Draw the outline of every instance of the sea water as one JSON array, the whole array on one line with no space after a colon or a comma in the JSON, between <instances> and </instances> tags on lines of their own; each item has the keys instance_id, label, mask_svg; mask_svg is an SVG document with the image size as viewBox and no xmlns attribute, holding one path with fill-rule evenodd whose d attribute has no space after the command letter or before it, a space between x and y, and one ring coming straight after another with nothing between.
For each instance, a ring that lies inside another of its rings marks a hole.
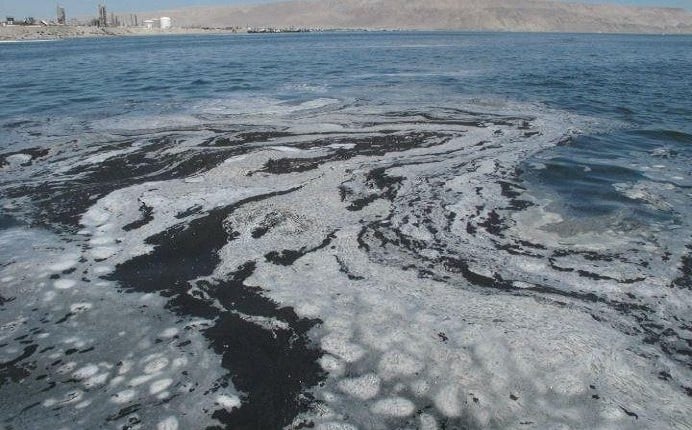
<instances>
[{"instance_id":1,"label":"sea water","mask_svg":"<svg viewBox=\"0 0 692 430\"><path fill-rule=\"evenodd\" d=\"M1 45L0 51L0 418L3 428L159 428L288 428L353 429L528 428L689 429L692 424L692 38L683 36L391 32L113 38Z\"/></svg>"}]
</instances>

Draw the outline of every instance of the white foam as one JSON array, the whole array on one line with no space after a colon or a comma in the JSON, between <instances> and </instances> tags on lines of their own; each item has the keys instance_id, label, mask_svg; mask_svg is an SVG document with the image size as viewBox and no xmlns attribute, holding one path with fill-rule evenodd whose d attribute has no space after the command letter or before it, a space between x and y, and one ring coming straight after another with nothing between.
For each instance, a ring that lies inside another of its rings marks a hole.
<instances>
[{"instance_id":1,"label":"white foam","mask_svg":"<svg viewBox=\"0 0 692 430\"><path fill-rule=\"evenodd\" d=\"M166 418L157 423L156 430L178 430L179 428L179 423L178 419L174 416L170 416Z\"/></svg>"},{"instance_id":2,"label":"white foam","mask_svg":"<svg viewBox=\"0 0 692 430\"><path fill-rule=\"evenodd\" d=\"M347 423L339 422L325 422L317 425L315 430L358 430L358 427Z\"/></svg>"},{"instance_id":3,"label":"white foam","mask_svg":"<svg viewBox=\"0 0 692 430\"><path fill-rule=\"evenodd\" d=\"M96 275L110 272L118 263L153 250L143 240L182 222L175 214L199 205L199 214L260 194L298 188L295 193L243 204L227 220L238 236L218 253L222 262L213 275L221 279L249 260L256 260L256 270L246 283L264 288L262 293L282 306L292 306L299 316L323 320L310 334L325 353L318 362L329 373L323 385L311 388L321 402L307 415L320 429L387 428L394 422L436 429L438 420L461 418L482 426L512 427L520 415L541 428L555 428L572 423L595 428L628 428L634 421L605 402L592 402L589 385L598 382L600 396L635 409L643 422L655 422L671 428L690 419L678 388L655 377L664 363L685 381L685 370L661 357L654 346L642 345L636 336L624 335L617 327L630 327L631 321L609 309L607 324L595 320L606 304L572 301L567 294L564 307L528 288L543 284L566 291L592 292L621 300L626 290L641 294L652 285L672 296L683 311L688 297L668 288L663 276L624 288L610 281L586 282L575 274L577 269L604 270L575 256L554 257L554 263L574 265L573 272L558 272L543 258L509 254L497 248L527 240L544 246L531 251L542 254L563 247L611 249L630 242L618 232L586 237L555 232L556 224L566 221L537 200L536 206L513 215L498 183L530 155L553 145L575 122L571 118L539 107L492 102L472 105L538 117L532 123L541 134L529 139L517 125L494 125L486 118L487 128L421 122L415 129L453 135L451 140L437 146L370 157L358 156L330 164L328 168L285 175L246 175L261 168L278 151L290 154L305 136L288 137L236 158L191 179L142 184L124 188L96 201L82 219L85 235L92 237L88 257L108 256L108 264L89 269ZM95 290L94 297L71 297L68 305L54 292L40 296L62 311L73 302L94 304L89 311L110 325L78 326L80 336L102 339L97 332L107 332L122 362L108 385L113 390L129 386L110 400L120 405L182 393L181 371L191 372L184 382L204 380L207 388L223 374L218 357L199 339L180 353L172 341L157 342L183 333L186 338L209 326L209 320L185 321L185 331L174 318L158 321L131 311L145 305L151 309L162 309L166 301L154 294L129 297L106 295L116 284L95 282L88 288L74 289L69 295ZM264 124L307 132L321 128L377 134L386 130L411 131L411 120L390 115L392 105L346 107L328 100L298 105L250 98L197 107L202 114L237 115L233 124ZM358 211L345 210L349 204L335 190L348 183L357 195L375 196L375 186L365 178L372 168L403 164L386 172L391 176L402 176L393 203L381 198ZM468 263L468 270L491 279L499 272L526 296L507 294L473 285L459 272L435 263L447 254ZM480 228L476 235L467 234L467 221L479 222L496 209L508 225L500 237ZM283 249L313 249L290 267L266 262L265 253ZM203 398L200 389L173 399L176 412L189 400L196 410L214 410L214 398ZM430 248L419 252L369 236L373 229L390 239L405 235ZM275 212L287 219L258 240L251 236L254 226ZM139 207L142 202L153 208L157 218L136 230L123 232L122 227L140 218ZM268 330L288 329L286 321L239 313L241 317ZM230 387L215 402L229 410L242 406ZM187 415L180 411L181 428L209 423L200 412ZM69 373L89 363L77 354L58 371ZM301 157L321 156L328 152L325 148L301 149ZM421 267L429 268L447 282L435 281L417 272ZM608 274L631 273L630 267L614 262ZM106 297L118 312L105 309L95 297ZM415 102L415 107L443 116L450 111L430 109ZM317 248L327 235L337 231L329 246ZM456 220L448 223L443 210L456 212ZM494 143L480 151L474 144L486 140ZM417 409L433 405L417 418L412 416ZM351 148L352 144L335 144L330 149ZM666 297L657 297L657 306L665 307ZM105 367L88 378L102 378ZM650 398L667 399L653 407ZM173 150L182 153L187 150L182 143ZM650 198L638 188L636 196Z\"/></svg>"},{"instance_id":4,"label":"white foam","mask_svg":"<svg viewBox=\"0 0 692 430\"><path fill-rule=\"evenodd\" d=\"M153 359L146 364L144 368L144 372L148 374L157 373L164 369L170 364L170 360L165 357L158 357Z\"/></svg>"},{"instance_id":5,"label":"white foam","mask_svg":"<svg viewBox=\"0 0 692 430\"><path fill-rule=\"evenodd\" d=\"M298 112L324 108L331 105L336 105L340 103L338 99L322 98L316 99L297 104L290 104L277 99L266 97L235 97L237 98L221 99L209 101L201 103L194 107L194 111L205 114L220 115L239 115L268 116L272 115L279 116L283 116Z\"/></svg>"},{"instance_id":6,"label":"white foam","mask_svg":"<svg viewBox=\"0 0 692 430\"><path fill-rule=\"evenodd\" d=\"M437 420L433 416L426 413L424 413L419 416L419 430L438 430Z\"/></svg>"},{"instance_id":7,"label":"white foam","mask_svg":"<svg viewBox=\"0 0 692 430\"><path fill-rule=\"evenodd\" d=\"M386 398L375 402L371 408L371 411L376 414L398 417L403 417L411 415L415 410L415 405L410 400L399 397L395 397L393 398Z\"/></svg>"},{"instance_id":8,"label":"white foam","mask_svg":"<svg viewBox=\"0 0 692 430\"><path fill-rule=\"evenodd\" d=\"M113 403L120 404L125 404L131 402L137 395L137 391L133 389L127 389L116 393L112 395L111 400Z\"/></svg>"},{"instance_id":9,"label":"white foam","mask_svg":"<svg viewBox=\"0 0 692 430\"><path fill-rule=\"evenodd\" d=\"M167 339L171 338L175 336L179 333L179 330L175 327L169 327L162 331L159 336L165 339Z\"/></svg>"},{"instance_id":10,"label":"white foam","mask_svg":"<svg viewBox=\"0 0 692 430\"><path fill-rule=\"evenodd\" d=\"M238 155L240 156L236 156L230 157L225 160L224 159L224 164L228 164L238 162L240 162L246 159L248 157L244 155Z\"/></svg>"},{"instance_id":11,"label":"white foam","mask_svg":"<svg viewBox=\"0 0 692 430\"><path fill-rule=\"evenodd\" d=\"M283 146L269 146L268 149L280 152L301 152L301 149L293 147Z\"/></svg>"},{"instance_id":12,"label":"white foam","mask_svg":"<svg viewBox=\"0 0 692 430\"><path fill-rule=\"evenodd\" d=\"M78 262L79 256L75 255L73 256L65 256L59 261L55 263L48 266L49 270L57 272L61 272L70 269L75 266Z\"/></svg>"},{"instance_id":13,"label":"white foam","mask_svg":"<svg viewBox=\"0 0 692 430\"><path fill-rule=\"evenodd\" d=\"M356 144L354 143L346 144L348 143L342 143L340 144L332 144L328 145L329 148L338 149L352 149L356 147Z\"/></svg>"},{"instance_id":14,"label":"white foam","mask_svg":"<svg viewBox=\"0 0 692 430\"><path fill-rule=\"evenodd\" d=\"M94 246L109 245L114 243L115 242L115 238L110 236L102 235L98 236L96 236L91 238L89 241L90 245Z\"/></svg>"},{"instance_id":15,"label":"white foam","mask_svg":"<svg viewBox=\"0 0 692 430\"><path fill-rule=\"evenodd\" d=\"M107 371L90 377L83 382L84 387L88 389L92 389L103 385L107 382L110 375Z\"/></svg>"},{"instance_id":16,"label":"white foam","mask_svg":"<svg viewBox=\"0 0 692 430\"><path fill-rule=\"evenodd\" d=\"M356 378L344 379L340 381L338 385L341 390L351 396L363 400L371 399L377 396L380 390L380 378L374 374L369 374Z\"/></svg>"},{"instance_id":17,"label":"white foam","mask_svg":"<svg viewBox=\"0 0 692 430\"><path fill-rule=\"evenodd\" d=\"M26 163L32 160L32 156L28 154L21 153L19 154L14 154L7 157L4 159L10 164L19 164Z\"/></svg>"},{"instance_id":18,"label":"white foam","mask_svg":"<svg viewBox=\"0 0 692 430\"><path fill-rule=\"evenodd\" d=\"M344 362L337 358L331 355L325 354L317 361L323 369L333 375L338 376L342 375L345 369Z\"/></svg>"},{"instance_id":19,"label":"white foam","mask_svg":"<svg viewBox=\"0 0 692 430\"><path fill-rule=\"evenodd\" d=\"M118 248L114 247L97 247L92 249L90 253L92 257L97 260L104 260L110 258L118 252Z\"/></svg>"},{"instance_id":20,"label":"white foam","mask_svg":"<svg viewBox=\"0 0 692 430\"><path fill-rule=\"evenodd\" d=\"M87 211L82 217L81 224L90 227L95 227L100 226L106 223L110 218L110 214L106 211L96 206L94 206Z\"/></svg>"},{"instance_id":21,"label":"white foam","mask_svg":"<svg viewBox=\"0 0 692 430\"><path fill-rule=\"evenodd\" d=\"M461 407L459 399L459 389L457 385L453 384L449 384L440 389L434 398L435 406L444 416L451 417L458 417L461 413Z\"/></svg>"},{"instance_id":22,"label":"white foam","mask_svg":"<svg viewBox=\"0 0 692 430\"><path fill-rule=\"evenodd\" d=\"M85 409L89 407L93 402L90 400L85 400L75 405L75 409Z\"/></svg>"},{"instance_id":23,"label":"white foam","mask_svg":"<svg viewBox=\"0 0 692 430\"><path fill-rule=\"evenodd\" d=\"M216 397L216 402L221 406L227 410L230 411L233 409L239 408L241 405L240 399L236 396L221 395Z\"/></svg>"},{"instance_id":24,"label":"white foam","mask_svg":"<svg viewBox=\"0 0 692 430\"><path fill-rule=\"evenodd\" d=\"M186 183L194 184L192 183L204 183L204 177L202 176L194 176L183 179L185 180L183 181Z\"/></svg>"},{"instance_id":25,"label":"white foam","mask_svg":"<svg viewBox=\"0 0 692 430\"><path fill-rule=\"evenodd\" d=\"M98 366L93 364L89 364L89 365L83 367L74 372L73 375L76 379L85 379L95 375L99 371L99 367Z\"/></svg>"},{"instance_id":26,"label":"white foam","mask_svg":"<svg viewBox=\"0 0 692 430\"><path fill-rule=\"evenodd\" d=\"M157 115L149 116L140 113L136 114L128 114L102 119L92 121L90 125L95 130L117 132L124 132L132 133L137 130L143 131L152 130L181 129L199 125L203 122L194 116L181 114L177 115Z\"/></svg>"},{"instance_id":27,"label":"white foam","mask_svg":"<svg viewBox=\"0 0 692 430\"><path fill-rule=\"evenodd\" d=\"M420 380L415 380L411 383L410 388L413 394L419 397L425 396L429 393L430 387L430 383L423 379L418 379Z\"/></svg>"},{"instance_id":28,"label":"white foam","mask_svg":"<svg viewBox=\"0 0 692 430\"><path fill-rule=\"evenodd\" d=\"M197 331L185 331L186 346L178 347L179 342L153 342L158 338L172 339L182 333L183 323L174 314L160 313L153 320L150 314L141 312L140 294L121 294L114 282L95 282L94 276L112 271L113 265L79 266L82 258L90 255L91 250L82 238L72 241L39 229L25 231L8 229L0 232L0 248L14 256L0 270L0 278L22 279L21 298L4 304L5 323L0 324L0 340L26 333L41 353L32 357L38 368L48 367L55 377L74 381L70 384L57 385L49 393L42 391L53 378L44 380L29 378L34 393L24 399L33 398L43 403L40 407L67 407L80 417L81 426L92 427L133 402L164 402L184 416L185 425L210 427L217 422L201 409L214 410L214 399L204 395L225 373ZM92 224L101 226L85 228L96 239L100 231L119 228L121 217L117 215L112 218L103 216ZM45 279L59 272L79 268L80 276L90 277L89 288L78 288L78 280L69 278L50 280ZM32 417L36 425L43 427L72 427L73 423L51 416L50 423L43 421L41 413ZM22 354L21 345L15 342L2 348L0 361L8 361ZM155 428L163 416L158 412L137 414L146 428ZM16 415L25 403L20 400L0 405L3 415ZM161 309L166 300L151 293L145 302L150 309ZM191 320L190 327L201 327L202 320ZM32 320L21 316L30 312L38 317ZM126 417L112 424L119 427L125 424ZM228 386L223 390L233 396L233 386ZM198 390L190 390L190 381L194 381ZM45 317L60 324L45 324ZM2 394L8 393L9 384L2 387ZM135 198L134 212L138 211L138 203ZM26 243L32 244L28 253ZM102 237L116 237L110 233Z\"/></svg>"},{"instance_id":29,"label":"white foam","mask_svg":"<svg viewBox=\"0 0 692 430\"><path fill-rule=\"evenodd\" d=\"M419 361L407 354L396 351L387 351L381 359L378 367L380 375L385 379L390 379L397 376L404 375L413 375L419 372L423 369L423 364Z\"/></svg>"},{"instance_id":30,"label":"white foam","mask_svg":"<svg viewBox=\"0 0 692 430\"><path fill-rule=\"evenodd\" d=\"M94 266L92 270L95 275L102 275L110 273L113 271L113 268L109 266L105 266L102 265L98 266Z\"/></svg>"},{"instance_id":31,"label":"white foam","mask_svg":"<svg viewBox=\"0 0 692 430\"><path fill-rule=\"evenodd\" d=\"M338 334L327 336L321 340L321 346L323 350L336 356L349 363L359 360L365 353L365 351L362 346L349 341Z\"/></svg>"},{"instance_id":32,"label":"white foam","mask_svg":"<svg viewBox=\"0 0 692 430\"><path fill-rule=\"evenodd\" d=\"M127 386L130 387L138 387L144 384L148 383L155 378L159 376L158 372L154 374L151 374L142 375L135 377L128 381Z\"/></svg>"},{"instance_id":33,"label":"white foam","mask_svg":"<svg viewBox=\"0 0 692 430\"><path fill-rule=\"evenodd\" d=\"M76 281L69 279L60 279L53 282L53 286L57 289L59 289L63 290L72 288L77 284Z\"/></svg>"},{"instance_id":34,"label":"white foam","mask_svg":"<svg viewBox=\"0 0 692 430\"><path fill-rule=\"evenodd\" d=\"M171 378L165 378L152 382L149 388L149 393L153 395L158 394L166 390L172 385L173 381Z\"/></svg>"}]
</instances>

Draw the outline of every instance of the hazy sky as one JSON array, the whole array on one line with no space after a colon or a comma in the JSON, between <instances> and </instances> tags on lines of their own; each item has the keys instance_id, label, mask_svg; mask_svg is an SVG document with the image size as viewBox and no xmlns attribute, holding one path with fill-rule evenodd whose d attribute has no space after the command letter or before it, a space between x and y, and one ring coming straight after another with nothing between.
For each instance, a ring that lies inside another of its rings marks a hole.
<instances>
[{"instance_id":1,"label":"hazy sky","mask_svg":"<svg viewBox=\"0 0 692 430\"><path fill-rule=\"evenodd\" d=\"M129 12L158 10L186 6L217 4L242 4L268 2L272 0L143 0L59 0L60 4L65 7L68 17L91 15L96 15L98 3L107 5L108 10L113 11ZM33 16L37 18L51 18L55 16L57 0L0 0L0 19L7 15L11 15L18 19L27 16ZM637 5L682 7L692 10L692 0L574 0L575 2L594 3L615 3Z\"/></svg>"}]
</instances>

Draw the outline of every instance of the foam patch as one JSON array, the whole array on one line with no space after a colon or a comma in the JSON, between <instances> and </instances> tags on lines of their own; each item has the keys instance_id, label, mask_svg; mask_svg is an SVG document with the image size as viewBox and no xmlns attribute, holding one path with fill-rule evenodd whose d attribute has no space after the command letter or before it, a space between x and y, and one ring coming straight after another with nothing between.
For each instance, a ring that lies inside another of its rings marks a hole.
<instances>
[{"instance_id":1,"label":"foam patch","mask_svg":"<svg viewBox=\"0 0 692 430\"><path fill-rule=\"evenodd\" d=\"M134 119L124 116L94 123L80 138L90 144L51 146L60 157L38 157L12 171L21 187L4 186L4 206L12 216L44 229L12 228L0 231L0 243L9 260L0 270L0 305L6 317L0 331L2 374L0 393L17 401L0 405L8 425L181 429L202 426L341 429L436 428L685 428L689 422L690 284L689 191L685 188L684 161L659 152L638 180L616 182L608 191L639 209L657 211L655 222L638 224L616 213L573 217L565 200L531 185L520 172L532 164L543 173L556 167L539 155L576 136L602 130L595 119L578 117L538 105L458 100L448 104L406 100L404 95L388 104L321 98L296 104L269 98L204 102L182 115ZM47 181L59 172L60 183Z\"/></svg>"}]
</instances>

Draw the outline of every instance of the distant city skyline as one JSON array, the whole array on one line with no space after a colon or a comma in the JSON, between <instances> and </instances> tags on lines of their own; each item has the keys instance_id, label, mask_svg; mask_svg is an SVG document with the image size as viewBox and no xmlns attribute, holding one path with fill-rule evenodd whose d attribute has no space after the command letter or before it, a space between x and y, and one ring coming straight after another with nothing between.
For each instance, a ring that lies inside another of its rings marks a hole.
<instances>
[{"instance_id":1,"label":"distant city skyline","mask_svg":"<svg viewBox=\"0 0 692 430\"><path fill-rule=\"evenodd\" d=\"M55 19L58 4L65 8L68 20L75 17L97 16L97 4L105 4L110 12L144 12L192 6L232 5L267 3L277 0L100 0L64 0L60 1L52 0L1 0L0 5L0 20L7 16L12 16L19 20L29 16L39 19L50 18ZM692 10L692 0L560 0L575 3L601 4L606 3L639 6L674 7L679 7Z\"/></svg>"},{"instance_id":2,"label":"distant city skyline","mask_svg":"<svg viewBox=\"0 0 692 430\"><path fill-rule=\"evenodd\" d=\"M192 6L227 5L235 5L255 3L255 4L271 2L273 0L29 0L0 0L0 21L9 15L19 20L29 16L39 19L55 17L58 5L65 8L68 20L75 17L97 16L98 4L106 5L108 12L144 12Z\"/></svg>"}]
</instances>

